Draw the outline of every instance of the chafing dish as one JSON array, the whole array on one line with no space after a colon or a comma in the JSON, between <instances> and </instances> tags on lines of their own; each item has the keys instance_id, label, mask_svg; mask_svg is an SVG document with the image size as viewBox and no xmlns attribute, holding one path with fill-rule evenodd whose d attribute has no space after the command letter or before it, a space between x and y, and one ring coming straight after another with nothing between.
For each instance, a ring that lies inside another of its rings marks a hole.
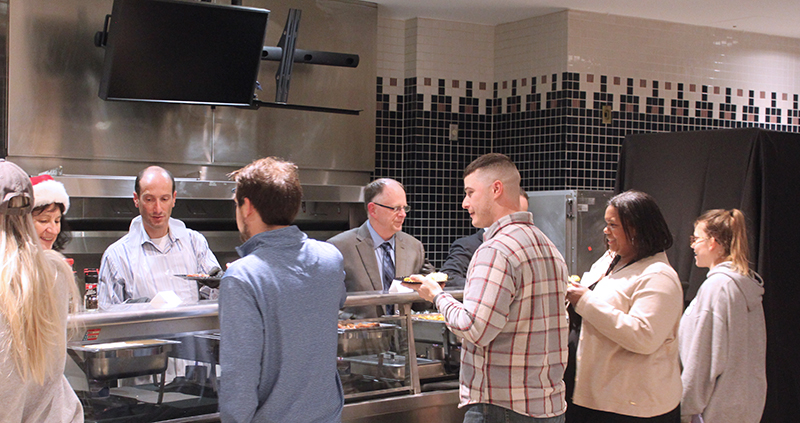
<instances>
[{"instance_id":1,"label":"chafing dish","mask_svg":"<svg viewBox=\"0 0 800 423\"><path fill-rule=\"evenodd\" d=\"M398 334L399 328L397 325L385 323L378 323L368 327L342 328L341 326L338 330L338 356L343 357L368 354L375 354L391 350L393 346L398 344Z\"/></svg>"},{"instance_id":2,"label":"chafing dish","mask_svg":"<svg viewBox=\"0 0 800 423\"><path fill-rule=\"evenodd\" d=\"M168 355L173 345L181 343L177 341L154 339L148 340L127 341L95 344L73 345L68 346L68 353L78 365L85 374L90 389L111 380L131 377L161 374L161 380L159 384L158 405L163 399L165 380L165 374L168 364Z\"/></svg>"},{"instance_id":3,"label":"chafing dish","mask_svg":"<svg viewBox=\"0 0 800 423\"><path fill-rule=\"evenodd\" d=\"M412 316L412 323L415 341L415 345L417 356L423 356L434 359L439 359L445 361L445 368L451 372L456 372L460 363L460 339L451 332L447 327L444 320L437 320L434 318L441 315L437 313L435 314L421 314Z\"/></svg>"},{"instance_id":4,"label":"chafing dish","mask_svg":"<svg viewBox=\"0 0 800 423\"><path fill-rule=\"evenodd\" d=\"M73 345L69 347L69 353L85 373L87 378L97 380L107 380L163 373L167 367L168 354L174 344L180 344L179 340L175 341L155 339L145 340L116 342L99 344Z\"/></svg>"}]
</instances>

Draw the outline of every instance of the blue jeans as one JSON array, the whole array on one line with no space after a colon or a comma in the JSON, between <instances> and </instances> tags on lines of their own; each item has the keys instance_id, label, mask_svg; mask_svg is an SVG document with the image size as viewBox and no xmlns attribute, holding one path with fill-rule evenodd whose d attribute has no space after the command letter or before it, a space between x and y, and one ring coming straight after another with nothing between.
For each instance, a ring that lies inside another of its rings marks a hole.
<instances>
[{"instance_id":1,"label":"blue jeans","mask_svg":"<svg viewBox=\"0 0 800 423\"><path fill-rule=\"evenodd\" d=\"M545 418L536 418L520 414L508 409L494 405L481 403L469 406L464 418L464 423L563 423L565 418L564 414L555 417Z\"/></svg>"}]
</instances>

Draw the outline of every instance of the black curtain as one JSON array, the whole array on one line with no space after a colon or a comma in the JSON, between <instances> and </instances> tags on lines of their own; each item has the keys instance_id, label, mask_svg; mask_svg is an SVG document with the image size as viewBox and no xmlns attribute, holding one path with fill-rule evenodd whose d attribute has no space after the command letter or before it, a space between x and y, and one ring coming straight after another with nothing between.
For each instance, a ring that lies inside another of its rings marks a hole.
<instances>
[{"instance_id":1,"label":"black curtain","mask_svg":"<svg viewBox=\"0 0 800 423\"><path fill-rule=\"evenodd\" d=\"M682 280L687 304L695 295L708 270L695 267L689 240L695 219L704 211L716 208L740 208L747 217L751 256L754 268L765 280L764 308L767 328L767 364L768 394L762 422L782 422L797 421L800 416L800 355L795 349L795 344L800 342L800 281L796 281L796 269L800 264L800 254L796 250L800 235L800 220L796 215L800 207L800 134L750 129L630 135L625 138L619 164L616 187L618 191L634 189L646 192L656 199L675 238L675 245L666 253Z\"/></svg>"}]
</instances>

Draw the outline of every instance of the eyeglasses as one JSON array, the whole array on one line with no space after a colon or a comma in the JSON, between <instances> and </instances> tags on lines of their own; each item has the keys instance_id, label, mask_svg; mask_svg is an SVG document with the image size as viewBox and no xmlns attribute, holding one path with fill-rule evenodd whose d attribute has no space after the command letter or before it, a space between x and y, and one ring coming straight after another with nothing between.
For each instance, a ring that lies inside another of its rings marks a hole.
<instances>
[{"instance_id":1,"label":"eyeglasses","mask_svg":"<svg viewBox=\"0 0 800 423\"><path fill-rule=\"evenodd\" d=\"M405 212L407 214L411 211L411 207L407 205L405 206L400 206L392 207L388 206L375 202L372 203L375 204L384 208L391 210L395 213L399 213L401 210Z\"/></svg>"},{"instance_id":2,"label":"eyeglasses","mask_svg":"<svg viewBox=\"0 0 800 423\"><path fill-rule=\"evenodd\" d=\"M690 236L690 246L695 244L696 242L700 241L712 239L709 237L702 237Z\"/></svg>"}]
</instances>

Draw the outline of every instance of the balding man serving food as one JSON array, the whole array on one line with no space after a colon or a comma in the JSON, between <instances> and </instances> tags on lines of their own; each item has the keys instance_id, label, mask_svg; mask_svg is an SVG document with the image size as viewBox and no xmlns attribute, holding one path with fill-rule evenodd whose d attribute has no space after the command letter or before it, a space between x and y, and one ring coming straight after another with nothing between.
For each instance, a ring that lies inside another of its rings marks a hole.
<instances>
[{"instance_id":1,"label":"balding man serving food","mask_svg":"<svg viewBox=\"0 0 800 423\"><path fill-rule=\"evenodd\" d=\"M476 251L467 271L463 303L456 300L429 277L415 275L410 278L422 284L403 284L418 291L423 299L434 302L452 332L463 339L460 375L460 407L469 406L464 421L499 422L505 420L510 413L515 415L514 421L562 423L566 406L563 374L567 361L567 319L564 305L568 273L564 260L550 240L534 225L531 212L520 211L520 175L515 165L505 155L492 153L480 157L467 166L464 173L465 197L461 206L468 210L474 227L486 228L483 243Z\"/></svg>"},{"instance_id":2,"label":"balding man serving food","mask_svg":"<svg viewBox=\"0 0 800 423\"><path fill-rule=\"evenodd\" d=\"M141 215L131 221L129 232L110 246L103 255L99 274L98 301L100 308L104 309L127 300L150 301L161 291L173 291L185 303L196 303L200 297L197 282L180 278L174 275L187 274L206 274L219 272L220 266L202 234L187 228L184 223L171 217L177 194L173 175L162 167L152 166L141 171L135 181L133 200Z\"/></svg>"}]
</instances>

